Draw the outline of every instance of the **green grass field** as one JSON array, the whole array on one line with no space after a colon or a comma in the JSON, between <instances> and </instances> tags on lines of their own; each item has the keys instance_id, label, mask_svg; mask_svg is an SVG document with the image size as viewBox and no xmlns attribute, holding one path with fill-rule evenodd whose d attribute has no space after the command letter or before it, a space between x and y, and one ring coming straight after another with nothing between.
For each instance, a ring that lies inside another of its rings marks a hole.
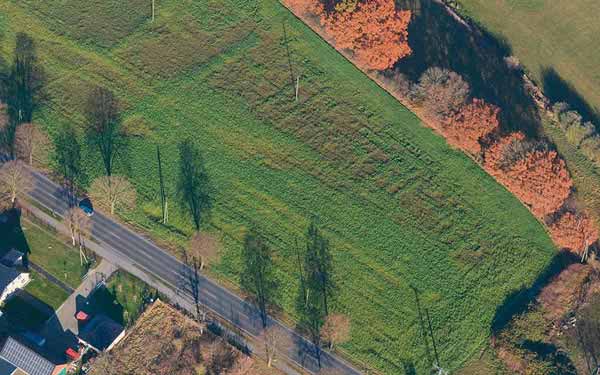
<instances>
[{"instance_id":1,"label":"green grass field","mask_svg":"<svg viewBox=\"0 0 600 375\"><path fill-rule=\"evenodd\" d=\"M401 105L372 82L274 0L158 1L157 20L149 22L149 3L125 2L113 9L98 0L86 2L62 1L13 0L0 3L0 29L3 55L9 58L15 31L26 30L36 39L40 56L48 73L48 103L35 119L52 133L65 121L82 127L82 108L87 91L95 84L106 85L116 92L125 107L125 122L134 130L126 163L119 163L119 172L128 174L138 190L138 208L122 217L148 231L157 238L182 245L192 230L191 221L172 206L168 228L157 223L160 216L155 144L159 144L171 197L177 170L177 141L190 136L203 151L216 195L211 220L205 227L223 239L222 261L211 272L236 284L241 266L241 238L245 227L256 225L276 251L281 290L279 304L293 317L298 284L295 266L294 239L303 235L311 214L319 215L332 246L339 293L336 309L352 316L352 340L340 347L348 357L385 373L426 372L432 364L432 349L424 346L412 285L418 289L422 306L429 310L443 367L456 369L486 344L495 310L512 290L531 284L556 251L539 222L511 195L460 152L452 149ZM293 72L302 74L299 101L294 101L283 27L285 23ZM85 150L87 181L100 173L102 167L96 154Z\"/></svg>"},{"instance_id":2,"label":"green grass field","mask_svg":"<svg viewBox=\"0 0 600 375\"><path fill-rule=\"evenodd\" d=\"M597 18L600 11L600 2L591 0L459 0L464 12L496 34L504 36L513 48L514 53L532 74L539 84L543 83L543 71L545 67L554 68L563 79L572 84L579 93L594 107L600 112L600 93L597 88L600 84L600 70L598 66L600 59L600 42L597 37L600 32L600 23Z\"/></svg>"}]
</instances>

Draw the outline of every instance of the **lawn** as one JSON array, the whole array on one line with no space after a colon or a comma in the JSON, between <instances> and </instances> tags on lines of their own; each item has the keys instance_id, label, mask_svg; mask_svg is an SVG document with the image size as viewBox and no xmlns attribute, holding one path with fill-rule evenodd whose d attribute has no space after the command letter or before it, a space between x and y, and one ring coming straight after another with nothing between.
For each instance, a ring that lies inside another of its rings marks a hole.
<instances>
[{"instance_id":1,"label":"lawn","mask_svg":"<svg viewBox=\"0 0 600 375\"><path fill-rule=\"evenodd\" d=\"M0 3L0 32L5 31L1 50L8 59L14 32L25 29L37 40L39 54L48 73L48 102L35 118L53 134L61 123L70 122L82 129L82 105L92 84L106 85L116 92L124 106L124 121L134 130L125 163L123 158L116 169L130 177L138 191L138 208L121 216L164 241L183 246L192 232L191 222L174 203L178 142L188 136L202 149L215 194L212 215L204 227L222 239L222 260L211 270L215 276L239 283L243 228L256 225L275 251L281 290L278 303L293 319L298 286L294 240L302 238L311 215L318 215L332 246L338 295L334 308L352 317L352 340L339 348L351 359L385 373L398 374L414 367L421 374L432 366L432 349L424 341L414 293L418 293L421 308L429 311L442 365L454 370L485 346L497 307L513 289L530 285L556 252L544 229L523 206L462 153L449 148L443 139L422 125L419 119L373 83L275 1L213 0L201 1L159 0L156 22L141 21L147 9L122 1L113 34L109 23L98 25L94 17L112 21L111 15L82 12L74 20L65 15L77 13L76 1L14 1ZM169 226L160 225L156 155L156 145L160 145L171 208ZM80 180L85 185L102 171L98 156L86 147L83 155L87 177ZM301 74L300 96L295 102L289 67L294 74ZM89 39L96 28L102 28L97 41Z\"/></svg>"},{"instance_id":2,"label":"lawn","mask_svg":"<svg viewBox=\"0 0 600 375\"><path fill-rule=\"evenodd\" d=\"M539 84L546 87L547 95L559 98L567 92L558 92L561 86L554 75L544 74L544 69L553 69L562 79L573 86L591 106L600 112L600 92L596 89L600 84L600 70L597 65L600 60L600 42L597 37L600 32L600 23L597 18L600 13L600 2L593 0L458 0L463 7L462 11L476 20L491 31L506 38L513 49L514 53L531 73Z\"/></svg>"},{"instance_id":3,"label":"lawn","mask_svg":"<svg viewBox=\"0 0 600 375\"><path fill-rule=\"evenodd\" d=\"M0 235L2 239L0 246L0 256L11 248L15 248L27 254L29 261L42 268L57 279L74 289L78 288L85 269L80 263L78 250L67 245L53 233L22 217L19 219L11 214L9 222L0 224ZM26 290L32 295L56 310L68 296L65 291L48 280L45 276L30 269L32 281L27 285Z\"/></svg>"},{"instance_id":4,"label":"lawn","mask_svg":"<svg viewBox=\"0 0 600 375\"><path fill-rule=\"evenodd\" d=\"M31 271L30 276L32 280L27 285L25 289L29 294L35 297L39 300L50 306L56 311L68 297L70 295L65 291L51 282L43 276L34 271Z\"/></svg>"},{"instance_id":5,"label":"lawn","mask_svg":"<svg viewBox=\"0 0 600 375\"><path fill-rule=\"evenodd\" d=\"M78 250L65 244L63 240L58 238L53 234L28 220L22 220L22 228L29 247L29 260L42 268L75 290L80 285L82 276L85 272L85 267L81 265Z\"/></svg>"},{"instance_id":6,"label":"lawn","mask_svg":"<svg viewBox=\"0 0 600 375\"><path fill-rule=\"evenodd\" d=\"M91 298L92 310L100 311L121 324L126 325L132 325L141 313L144 306L150 299L156 297L156 291L148 286L142 281L127 273L118 270L110 279L107 283L105 288L97 289Z\"/></svg>"},{"instance_id":7,"label":"lawn","mask_svg":"<svg viewBox=\"0 0 600 375\"><path fill-rule=\"evenodd\" d=\"M13 248L27 254L29 261L41 267L46 271L69 286L74 289L78 287L84 272L84 268L80 262L78 250L66 244L63 240L47 229L41 227L28 219L11 214L9 222L0 224L0 234L2 241L0 244L0 256L4 255L7 251Z\"/></svg>"}]
</instances>

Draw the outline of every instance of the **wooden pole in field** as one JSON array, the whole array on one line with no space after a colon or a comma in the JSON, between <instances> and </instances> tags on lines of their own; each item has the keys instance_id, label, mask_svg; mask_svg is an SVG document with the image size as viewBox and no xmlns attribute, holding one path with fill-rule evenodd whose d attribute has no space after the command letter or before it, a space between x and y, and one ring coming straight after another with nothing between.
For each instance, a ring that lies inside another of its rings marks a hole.
<instances>
[{"instance_id":1,"label":"wooden pole in field","mask_svg":"<svg viewBox=\"0 0 600 375\"><path fill-rule=\"evenodd\" d=\"M152 22L154 22L155 18L155 0L152 0Z\"/></svg>"}]
</instances>

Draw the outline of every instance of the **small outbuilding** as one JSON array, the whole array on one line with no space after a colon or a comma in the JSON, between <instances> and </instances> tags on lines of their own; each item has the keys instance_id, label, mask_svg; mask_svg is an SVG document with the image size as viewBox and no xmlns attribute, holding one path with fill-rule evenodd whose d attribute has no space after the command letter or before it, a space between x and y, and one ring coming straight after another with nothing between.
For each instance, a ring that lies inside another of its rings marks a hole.
<instances>
[{"instance_id":1,"label":"small outbuilding","mask_svg":"<svg viewBox=\"0 0 600 375\"><path fill-rule=\"evenodd\" d=\"M13 268L0 264L0 303L2 303L14 293L18 290L24 288L30 280L29 274L21 272Z\"/></svg>"},{"instance_id":2,"label":"small outbuilding","mask_svg":"<svg viewBox=\"0 0 600 375\"><path fill-rule=\"evenodd\" d=\"M11 249L4 255L0 261L0 263L8 267L16 267L23 266L23 261L24 253L21 252L13 248L14 249Z\"/></svg>"}]
</instances>

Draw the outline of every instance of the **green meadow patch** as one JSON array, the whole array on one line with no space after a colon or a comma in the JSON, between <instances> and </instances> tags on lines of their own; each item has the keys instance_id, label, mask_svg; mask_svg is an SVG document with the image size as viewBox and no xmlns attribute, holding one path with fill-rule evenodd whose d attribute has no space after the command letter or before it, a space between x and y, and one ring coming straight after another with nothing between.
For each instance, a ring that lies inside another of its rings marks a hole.
<instances>
[{"instance_id":1,"label":"green meadow patch","mask_svg":"<svg viewBox=\"0 0 600 375\"><path fill-rule=\"evenodd\" d=\"M442 364L451 370L459 367L486 344L496 309L512 291L531 284L556 252L545 231L523 206L469 159L421 124L418 118L372 82L274 0L255 2L238 0L158 1L158 17L153 25L140 25L135 16L126 24L117 16L114 32L107 14L97 15L106 21L102 44L114 46L110 50L83 48L87 36L57 33L54 18L60 18L65 6L43 7L33 2L0 4L0 11L17 20L30 22L33 37L40 40L40 58L49 65L49 101L35 119L53 133L59 124L69 122L83 130L82 102L93 83L110 87L124 104L124 118L130 133L129 150L118 162L117 173L128 175L138 191L137 210L121 213L122 218L149 232L152 236L177 247L185 246L193 230L191 221L176 204L175 189L178 167L177 143L189 137L201 148L215 193L212 213L204 228L221 238L221 262L210 269L213 276L238 284L244 229L255 225L275 251L281 291L277 304L293 319L299 285L296 264L296 239L302 240L311 215L318 215L332 245L338 294L334 308L352 318L352 339L340 348L349 359L384 373L397 374L415 368L418 374L427 372L433 363L431 342L425 340L420 311L428 310ZM156 145L160 149L170 208L169 225L161 225ZM86 184L102 171L97 153L85 148ZM296 101L294 84L299 75L301 87ZM7 29L20 28L10 20ZM84 26L72 25L70 31Z\"/></svg>"},{"instance_id":2,"label":"green meadow patch","mask_svg":"<svg viewBox=\"0 0 600 375\"><path fill-rule=\"evenodd\" d=\"M115 45L145 22L151 19L151 2L144 0L113 1L91 0L82 1L74 0L50 0L46 1L26 0L17 2L32 11L38 16L47 20L49 27L58 34L66 36L86 45L108 48Z\"/></svg>"}]
</instances>

